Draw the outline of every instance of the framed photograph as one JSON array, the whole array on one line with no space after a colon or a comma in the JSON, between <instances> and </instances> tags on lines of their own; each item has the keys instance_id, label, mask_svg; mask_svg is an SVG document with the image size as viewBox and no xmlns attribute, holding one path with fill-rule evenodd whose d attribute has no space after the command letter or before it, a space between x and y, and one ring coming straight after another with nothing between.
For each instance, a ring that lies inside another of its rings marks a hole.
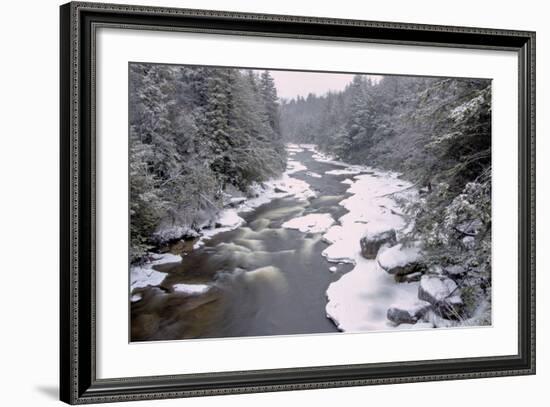
<instances>
[{"instance_id":1,"label":"framed photograph","mask_svg":"<svg viewBox=\"0 0 550 407\"><path fill-rule=\"evenodd\" d=\"M535 374L535 32L504 30L73 2L61 6L61 277L61 400L73 404L472 378Z\"/></svg>"}]
</instances>

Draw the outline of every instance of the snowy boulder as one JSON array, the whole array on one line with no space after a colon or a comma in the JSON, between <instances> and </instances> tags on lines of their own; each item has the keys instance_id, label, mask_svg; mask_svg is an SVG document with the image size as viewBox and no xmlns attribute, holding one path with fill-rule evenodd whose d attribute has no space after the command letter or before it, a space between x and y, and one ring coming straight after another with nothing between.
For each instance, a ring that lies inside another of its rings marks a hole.
<instances>
[{"instance_id":1,"label":"snowy boulder","mask_svg":"<svg viewBox=\"0 0 550 407\"><path fill-rule=\"evenodd\" d=\"M413 273L420 272L424 269L424 265L422 261L422 256L420 248L416 245L408 247L404 246L400 243L381 252L377 257L378 265L388 273L395 276L402 276Z\"/></svg>"},{"instance_id":2,"label":"snowy boulder","mask_svg":"<svg viewBox=\"0 0 550 407\"><path fill-rule=\"evenodd\" d=\"M436 276L425 275L421 277L418 293L418 299L426 301L432 305L435 312L444 318L455 319L459 318L463 307L463 303L460 290L455 282L451 278Z\"/></svg>"},{"instance_id":3,"label":"snowy boulder","mask_svg":"<svg viewBox=\"0 0 550 407\"><path fill-rule=\"evenodd\" d=\"M361 253L366 259L375 259L377 255L380 248L384 245L392 246L397 243L395 230L393 229L371 234L368 233L360 239Z\"/></svg>"},{"instance_id":4,"label":"snowy boulder","mask_svg":"<svg viewBox=\"0 0 550 407\"><path fill-rule=\"evenodd\" d=\"M169 253L163 254L149 253L149 261L141 265L132 266L130 269L130 285L132 290L149 286L157 286L161 284L167 275L167 273L158 271L152 268L158 265L172 263L176 263L182 260L181 256Z\"/></svg>"},{"instance_id":5,"label":"snowy boulder","mask_svg":"<svg viewBox=\"0 0 550 407\"><path fill-rule=\"evenodd\" d=\"M244 223L244 219L243 219L238 215L236 210L232 209L226 209L221 212L218 219L215 223L215 228L224 228L233 229L238 227Z\"/></svg>"},{"instance_id":6,"label":"snowy boulder","mask_svg":"<svg viewBox=\"0 0 550 407\"><path fill-rule=\"evenodd\" d=\"M245 197L234 197L230 198L226 205L227 206L232 208L236 208L245 202L246 202L247 198Z\"/></svg>"},{"instance_id":7,"label":"snowy boulder","mask_svg":"<svg viewBox=\"0 0 550 407\"><path fill-rule=\"evenodd\" d=\"M415 303L412 307L408 308L401 307L395 306L390 307L387 312L387 319L397 325L404 324L415 324L430 310L431 306L428 302L421 302Z\"/></svg>"}]
</instances>

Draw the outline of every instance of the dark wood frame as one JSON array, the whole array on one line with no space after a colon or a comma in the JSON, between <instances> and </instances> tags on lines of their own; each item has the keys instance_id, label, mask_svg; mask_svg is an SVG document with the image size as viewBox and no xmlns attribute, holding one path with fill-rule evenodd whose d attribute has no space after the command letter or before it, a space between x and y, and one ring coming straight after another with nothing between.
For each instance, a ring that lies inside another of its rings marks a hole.
<instances>
[{"instance_id":1,"label":"dark wood frame","mask_svg":"<svg viewBox=\"0 0 550 407\"><path fill-rule=\"evenodd\" d=\"M61 225L60 257L61 261L60 290L60 392L61 400L73 404L303 389L516 375L535 374L535 32L519 31L287 16L73 2L61 6L60 71ZM516 51L519 58L519 234L518 238L519 252L519 352L515 355L444 360L345 365L199 374L103 379L96 379L95 315L95 29L101 25L143 30L167 30L344 41L351 41Z\"/></svg>"}]
</instances>

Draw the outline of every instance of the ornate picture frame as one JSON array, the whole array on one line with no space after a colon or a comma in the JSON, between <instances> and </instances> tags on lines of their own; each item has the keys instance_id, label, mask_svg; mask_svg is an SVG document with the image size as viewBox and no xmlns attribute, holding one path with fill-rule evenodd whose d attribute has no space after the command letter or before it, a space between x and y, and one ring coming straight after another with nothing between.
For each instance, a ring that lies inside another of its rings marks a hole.
<instances>
[{"instance_id":1,"label":"ornate picture frame","mask_svg":"<svg viewBox=\"0 0 550 407\"><path fill-rule=\"evenodd\" d=\"M75 2L60 7L60 130L61 161L60 170L61 195L60 288L60 351L60 393L62 401L72 404L93 403L336 387L535 374L535 32L520 31L291 16ZM399 361L322 366L166 375L101 378L97 377L96 304L96 166L99 159L96 149L96 30L101 27L115 27L126 30L187 32L202 34L223 34L267 38L301 39L446 48L516 52L519 61L518 76L518 205L519 209L517 282L518 306L518 353L507 355L409 361Z\"/></svg>"}]
</instances>

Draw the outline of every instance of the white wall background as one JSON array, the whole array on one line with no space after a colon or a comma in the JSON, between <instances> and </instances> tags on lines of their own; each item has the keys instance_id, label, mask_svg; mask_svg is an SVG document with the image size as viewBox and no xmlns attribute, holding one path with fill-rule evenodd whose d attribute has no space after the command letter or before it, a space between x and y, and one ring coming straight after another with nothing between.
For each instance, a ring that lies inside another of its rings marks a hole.
<instances>
[{"instance_id":1,"label":"white wall background","mask_svg":"<svg viewBox=\"0 0 550 407\"><path fill-rule=\"evenodd\" d=\"M0 364L1 382L0 400L2 405L52 405L57 403L58 361L58 25L58 0L8 2L2 5L0 80L0 187L0 246L2 250L0 302ZM547 117L550 83L544 73L549 71L550 43L550 28L547 23L548 14L543 1L465 0L458 2L396 0L364 2L345 0L322 2L314 0L274 0L270 1L236 0L229 2L221 0L132 0L133 4L140 4L301 15L533 30L537 31L538 111L538 232L538 302L538 376L336 389L188 399L184 401L187 406L254 406L309 405L326 406L342 403L437 406L493 405L498 406L527 404L536 406L544 404L545 387L550 380L549 322L550 296L543 293L550 280L545 272L550 260L548 253L550 217L544 209L549 206L550 188L544 177L550 170L550 162L543 157L550 152L549 138L543 136L549 131L550 122ZM170 406L181 405L182 400L150 401L149 405Z\"/></svg>"}]
</instances>

